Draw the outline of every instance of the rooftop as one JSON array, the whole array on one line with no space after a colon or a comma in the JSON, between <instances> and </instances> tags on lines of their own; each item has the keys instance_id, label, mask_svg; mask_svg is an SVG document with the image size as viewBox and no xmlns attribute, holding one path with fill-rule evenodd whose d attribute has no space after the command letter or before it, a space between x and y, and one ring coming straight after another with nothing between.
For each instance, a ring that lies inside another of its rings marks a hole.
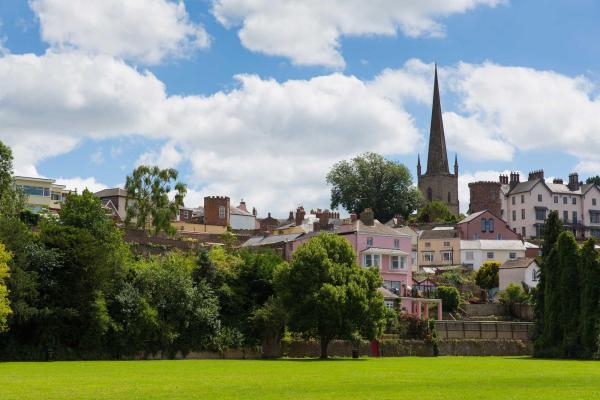
<instances>
[{"instance_id":1,"label":"rooftop","mask_svg":"<svg viewBox=\"0 0 600 400\"><path fill-rule=\"evenodd\" d=\"M521 269L529 267L531 264L536 262L534 258L516 258L518 259L510 260L507 261L499 267L502 269Z\"/></svg>"},{"instance_id":2,"label":"rooftop","mask_svg":"<svg viewBox=\"0 0 600 400\"><path fill-rule=\"evenodd\" d=\"M461 250L520 250L524 251L526 248L525 244L519 240L461 240Z\"/></svg>"}]
</instances>

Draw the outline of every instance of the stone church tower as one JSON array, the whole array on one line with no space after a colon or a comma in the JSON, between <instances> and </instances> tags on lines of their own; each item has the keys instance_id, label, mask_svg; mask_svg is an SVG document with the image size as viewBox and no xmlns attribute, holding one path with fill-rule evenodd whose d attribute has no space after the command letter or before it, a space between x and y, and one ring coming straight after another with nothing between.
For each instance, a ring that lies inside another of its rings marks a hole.
<instances>
[{"instance_id":1,"label":"stone church tower","mask_svg":"<svg viewBox=\"0 0 600 400\"><path fill-rule=\"evenodd\" d=\"M456 215L459 215L458 185L458 167L457 156L455 156L454 169L454 173L450 174L446 147L438 82L437 67L436 65L435 73L432 112L426 173L422 175L420 157L419 155L417 167L418 186L426 201L439 200L447 204L451 212Z\"/></svg>"}]
</instances>

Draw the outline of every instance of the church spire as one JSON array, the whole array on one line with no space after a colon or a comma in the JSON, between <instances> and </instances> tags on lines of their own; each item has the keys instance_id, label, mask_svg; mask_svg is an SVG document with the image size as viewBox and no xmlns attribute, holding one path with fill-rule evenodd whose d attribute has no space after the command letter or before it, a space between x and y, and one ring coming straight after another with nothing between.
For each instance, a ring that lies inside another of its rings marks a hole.
<instances>
[{"instance_id":1,"label":"church spire","mask_svg":"<svg viewBox=\"0 0 600 400\"><path fill-rule=\"evenodd\" d=\"M441 104L439 92L437 69L437 64L435 67L435 72L433 98L430 132L427 165L427 174L449 173L449 169L442 118Z\"/></svg>"},{"instance_id":2,"label":"church spire","mask_svg":"<svg viewBox=\"0 0 600 400\"><path fill-rule=\"evenodd\" d=\"M421 167L420 154L418 154L417 172L417 176L420 176L421 174Z\"/></svg>"}]
</instances>

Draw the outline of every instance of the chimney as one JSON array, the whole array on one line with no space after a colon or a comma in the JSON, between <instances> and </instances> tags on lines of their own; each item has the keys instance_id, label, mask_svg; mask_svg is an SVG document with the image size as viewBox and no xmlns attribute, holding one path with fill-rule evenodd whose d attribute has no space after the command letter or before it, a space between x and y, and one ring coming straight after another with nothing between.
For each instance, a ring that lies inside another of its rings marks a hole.
<instances>
[{"instance_id":1,"label":"chimney","mask_svg":"<svg viewBox=\"0 0 600 400\"><path fill-rule=\"evenodd\" d=\"M305 215L306 214L303 207L301 206L297 208L296 213L295 220L295 224L296 226L300 226L302 225L304 221Z\"/></svg>"},{"instance_id":2,"label":"chimney","mask_svg":"<svg viewBox=\"0 0 600 400\"><path fill-rule=\"evenodd\" d=\"M553 181L554 184L563 184L564 182L562 178L554 178Z\"/></svg>"},{"instance_id":3,"label":"chimney","mask_svg":"<svg viewBox=\"0 0 600 400\"><path fill-rule=\"evenodd\" d=\"M570 191L575 191L579 189L580 184L577 171L573 173L569 174L569 182L568 186Z\"/></svg>"},{"instance_id":4,"label":"chimney","mask_svg":"<svg viewBox=\"0 0 600 400\"><path fill-rule=\"evenodd\" d=\"M350 215L350 219L352 223L356 222L356 221L358 218L357 214L355 213L351 213Z\"/></svg>"},{"instance_id":5,"label":"chimney","mask_svg":"<svg viewBox=\"0 0 600 400\"><path fill-rule=\"evenodd\" d=\"M373 226L374 224L374 214L371 208L366 208L360 215L360 219L362 223L368 226Z\"/></svg>"},{"instance_id":6,"label":"chimney","mask_svg":"<svg viewBox=\"0 0 600 400\"><path fill-rule=\"evenodd\" d=\"M509 182L511 191L520 181L520 174L517 172L511 172L510 175L510 182Z\"/></svg>"},{"instance_id":7,"label":"chimney","mask_svg":"<svg viewBox=\"0 0 600 400\"><path fill-rule=\"evenodd\" d=\"M289 214L287 221L291 222L295 220L294 217L293 211L290 211Z\"/></svg>"},{"instance_id":8,"label":"chimney","mask_svg":"<svg viewBox=\"0 0 600 400\"><path fill-rule=\"evenodd\" d=\"M242 198L239 205L237 208L243 211L248 212L248 210L247 210L245 201Z\"/></svg>"},{"instance_id":9,"label":"chimney","mask_svg":"<svg viewBox=\"0 0 600 400\"><path fill-rule=\"evenodd\" d=\"M544 179L544 171L542 170L537 170L529 173L528 180L531 181L531 180Z\"/></svg>"},{"instance_id":10,"label":"chimney","mask_svg":"<svg viewBox=\"0 0 600 400\"><path fill-rule=\"evenodd\" d=\"M257 217L255 216L257 216L257 211L255 207L254 206L252 212L253 216Z\"/></svg>"},{"instance_id":11,"label":"chimney","mask_svg":"<svg viewBox=\"0 0 600 400\"><path fill-rule=\"evenodd\" d=\"M509 177L506 175L502 174L499 176L499 180L502 185L508 185L509 183Z\"/></svg>"}]
</instances>

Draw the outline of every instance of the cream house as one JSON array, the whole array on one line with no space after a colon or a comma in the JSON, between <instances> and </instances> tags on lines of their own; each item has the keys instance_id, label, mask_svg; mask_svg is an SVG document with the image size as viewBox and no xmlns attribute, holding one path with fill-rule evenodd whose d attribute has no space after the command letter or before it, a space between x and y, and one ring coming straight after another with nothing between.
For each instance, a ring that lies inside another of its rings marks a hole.
<instances>
[{"instance_id":1,"label":"cream house","mask_svg":"<svg viewBox=\"0 0 600 400\"><path fill-rule=\"evenodd\" d=\"M525 257L526 247L522 241L518 240L462 240L460 243L460 252L462 264L473 270L478 270L485 261L495 261L501 264L507 261Z\"/></svg>"},{"instance_id":2,"label":"cream house","mask_svg":"<svg viewBox=\"0 0 600 400\"><path fill-rule=\"evenodd\" d=\"M45 210L55 211L59 210L66 197L70 192L65 186L56 184L54 179L32 177L14 176L15 185L23 190L27 197L26 202L26 208L34 212L38 212Z\"/></svg>"},{"instance_id":3,"label":"cream house","mask_svg":"<svg viewBox=\"0 0 600 400\"><path fill-rule=\"evenodd\" d=\"M529 287L536 287L539 281L540 275L540 268L534 258L518 258L518 259L506 261L499 269L499 290L505 290L510 283L517 285L525 284Z\"/></svg>"}]
</instances>

